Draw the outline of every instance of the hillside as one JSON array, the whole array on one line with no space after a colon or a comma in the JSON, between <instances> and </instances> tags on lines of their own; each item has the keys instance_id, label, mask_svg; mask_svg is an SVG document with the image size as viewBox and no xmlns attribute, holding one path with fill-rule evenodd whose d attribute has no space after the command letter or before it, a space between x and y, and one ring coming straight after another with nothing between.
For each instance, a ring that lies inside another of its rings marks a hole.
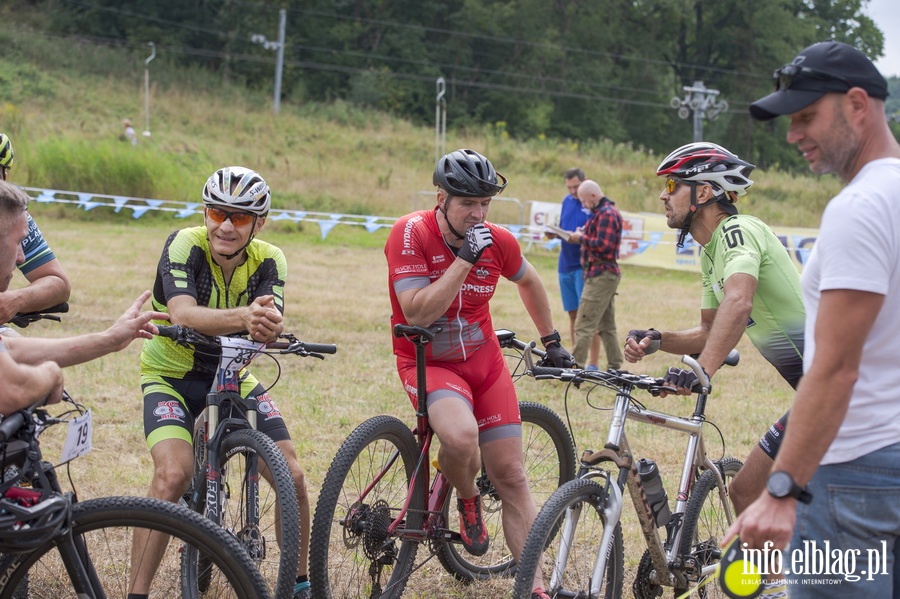
<instances>
[{"instance_id":1,"label":"hillside","mask_svg":"<svg viewBox=\"0 0 900 599\"><path fill-rule=\"evenodd\" d=\"M272 186L277 207L394 216L409 210L415 192L429 189L435 154L435 131L342 102L296 105L282 102L280 115L272 114L269 90L248 91L198 70L178 70L159 55L150 65L150 137L142 137L135 148L121 141L122 118L131 118L139 131L144 129L143 71L147 48L110 47L83 40L51 38L30 30L26 24L4 18L0 27L0 90L5 100L0 107L0 129L11 136L18 156L11 180L28 186L195 201L208 174L223 164L241 164L258 169ZM505 194L523 200L558 201L564 194L561 174L570 166L581 166L626 211L658 211L659 182L653 174L660 157L623 144L599 140L581 144L565 140L535 139L523 142L510 139L502 124L478 130L458 130L450 122L445 148L470 147L485 153L511 182ZM773 224L815 227L827 199L840 187L838 180L756 171L754 188L740 206Z\"/></svg>"}]
</instances>

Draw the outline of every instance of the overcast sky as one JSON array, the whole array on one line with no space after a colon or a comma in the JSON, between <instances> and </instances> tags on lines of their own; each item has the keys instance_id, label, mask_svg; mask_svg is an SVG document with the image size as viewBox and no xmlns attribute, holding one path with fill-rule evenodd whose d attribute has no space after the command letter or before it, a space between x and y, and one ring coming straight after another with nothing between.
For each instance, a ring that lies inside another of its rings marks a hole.
<instances>
[{"instance_id":1,"label":"overcast sky","mask_svg":"<svg viewBox=\"0 0 900 599\"><path fill-rule=\"evenodd\" d=\"M864 11L870 15L885 36L885 56L874 63L885 77L900 76L900 7L897 0L870 0Z\"/></svg>"}]
</instances>

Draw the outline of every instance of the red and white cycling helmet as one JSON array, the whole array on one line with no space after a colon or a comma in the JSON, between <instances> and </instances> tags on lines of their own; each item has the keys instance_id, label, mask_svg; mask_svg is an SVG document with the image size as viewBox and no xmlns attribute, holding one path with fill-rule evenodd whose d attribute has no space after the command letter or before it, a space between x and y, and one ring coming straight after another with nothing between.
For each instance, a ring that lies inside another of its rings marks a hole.
<instances>
[{"instance_id":1,"label":"red and white cycling helmet","mask_svg":"<svg viewBox=\"0 0 900 599\"><path fill-rule=\"evenodd\" d=\"M657 169L657 176L665 176L686 181L711 184L718 194L733 192L736 196L744 195L753 182L748 176L755 167L719 145L707 142L698 142L685 145L671 152L660 164Z\"/></svg>"}]
</instances>

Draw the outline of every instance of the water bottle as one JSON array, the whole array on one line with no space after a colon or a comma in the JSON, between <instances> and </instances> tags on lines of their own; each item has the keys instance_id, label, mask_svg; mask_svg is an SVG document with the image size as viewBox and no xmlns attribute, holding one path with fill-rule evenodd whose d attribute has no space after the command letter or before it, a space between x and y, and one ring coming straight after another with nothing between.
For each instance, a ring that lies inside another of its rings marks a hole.
<instances>
[{"instance_id":1,"label":"water bottle","mask_svg":"<svg viewBox=\"0 0 900 599\"><path fill-rule=\"evenodd\" d=\"M666 525L671 517L671 512L669 507L667 494L663 486L657 465L650 459L642 458L638 460L637 469L648 503L651 508L657 527L662 527Z\"/></svg>"}]
</instances>

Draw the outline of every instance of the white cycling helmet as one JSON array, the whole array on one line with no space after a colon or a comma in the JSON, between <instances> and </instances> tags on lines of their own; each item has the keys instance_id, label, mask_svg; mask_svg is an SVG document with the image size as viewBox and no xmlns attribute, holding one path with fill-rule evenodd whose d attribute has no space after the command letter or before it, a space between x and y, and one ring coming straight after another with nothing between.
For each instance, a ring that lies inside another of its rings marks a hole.
<instances>
[{"instance_id":1,"label":"white cycling helmet","mask_svg":"<svg viewBox=\"0 0 900 599\"><path fill-rule=\"evenodd\" d=\"M254 214L258 216L266 216L269 211L271 203L271 196L269 187L265 181L257 172L250 169L238 166L220 168L208 179L203 189L202 196L204 205L220 206L240 209Z\"/></svg>"}]
</instances>

